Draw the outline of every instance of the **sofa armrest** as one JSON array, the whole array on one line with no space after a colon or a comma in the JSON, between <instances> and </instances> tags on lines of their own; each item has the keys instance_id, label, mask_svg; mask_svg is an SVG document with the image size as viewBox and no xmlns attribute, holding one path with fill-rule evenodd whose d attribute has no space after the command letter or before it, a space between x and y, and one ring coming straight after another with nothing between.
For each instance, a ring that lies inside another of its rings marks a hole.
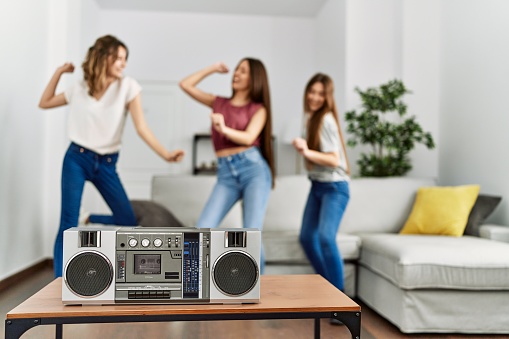
<instances>
[{"instance_id":1,"label":"sofa armrest","mask_svg":"<svg viewBox=\"0 0 509 339\"><path fill-rule=\"evenodd\" d=\"M480 237L488 239L493 240L509 243L509 227L507 226L489 224L485 224L480 226L479 231Z\"/></svg>"}]
</instances>

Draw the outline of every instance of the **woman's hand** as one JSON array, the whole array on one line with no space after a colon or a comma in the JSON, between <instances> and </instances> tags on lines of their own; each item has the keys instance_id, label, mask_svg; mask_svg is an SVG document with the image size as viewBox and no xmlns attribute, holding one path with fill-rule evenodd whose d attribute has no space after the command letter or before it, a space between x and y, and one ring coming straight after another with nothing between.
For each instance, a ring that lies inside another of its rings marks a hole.
<instances>
[{"instance_id":1,"label":"woman's hand","mask_svg":"<svg viewBox=\"0 0 509 339\"><path fill-rule=\"evenodd\" d=\"M214 64L213 67L215 71L215 72L222 73L227 73L229 72L229 68L222 62L218 62Z\"/></svg>"},{"instance_id":2,"label":"woman's hand","mask_svg":"<svg viewBox=\"0 0 509 339\"><path fill-rule=\"evenodd\" d=\"M309 150L306 139L301 138L295 138L292 142L292 144L297 151L302 155L305 157L306 157L306 155Z\"/></svg>"},{"instance_id":3,"label":"woman's hand","mask_svg":"<svg viewBox=\"0 0 509 339\"><path fill-rule=\"evenodd\" d=\"M185 154L184 150L178 149L168 153L170 154L166 157L165 156L165 160L169 162L180 162L183 158Z\"/></svg>"},{"instance_id":4,"label":"woman's hand","mask_svg":"<svg viewBox=\"0 0 509 339\"><path fill-rule=\"evenodd\" d=\"M226 128L227 128L225 124L224 117L221 113L211 113L211 115L210 115L213 128L218 132L222 134L225 134Z\"/></svg>"},{"instance_id":5,"label":"woman's hand","mask_svg":"<svg viewBox=\"0 0 509 339\"><path fill-rule=\"evenodd\" d=\"M74 65L71 63L65 63L65 64L57 68L57 72L61 73L59 74L68 73L72 73L74 70Z\"/></svg>"}]
</instances>

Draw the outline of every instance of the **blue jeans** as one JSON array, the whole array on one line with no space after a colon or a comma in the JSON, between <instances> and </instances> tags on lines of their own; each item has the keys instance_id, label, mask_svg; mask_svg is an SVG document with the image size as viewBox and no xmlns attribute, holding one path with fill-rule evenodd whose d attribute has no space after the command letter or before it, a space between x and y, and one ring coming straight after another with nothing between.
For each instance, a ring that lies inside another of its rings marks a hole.
<instances>
[{"instance_id":1,"label":"blue jeans","mask_svg":"<svg viewBox=\"0 0 509 339\"><path fill-rule=\"evenodd\" d=\"M100 155L71 142L65 156L62 169L61 190L62 195L60 225L54 247L54 269L55 277L62 277L63 262L63 232L67 229L78 225L80 207L85 181L90 181L98 190L112 211L113 215L90 215L88 220L92 223L110 224L126 226L133 226L137 224L133 209L116 171L116 165L118 158L118 153Z\"/></svg>"},{"instance_id":2,"label":"blue jeans","mask_svg":"<svg viewBox=\"0 0 509 339\"><path fill-rule=\"evenodd\" d=\"M268 165L257 147L252 147L245 151L231 156L218 158L218 164L217 181L196 225L201 228L214 228L219 226L219 224L236 202L242 199L243 225L244 228L254 228L262 230L266 210L272 184L272 176ZM262 273L264 269L264 255L262 246L260 264Z\"/></svg>"},{"instance_id":3,"label":"blue jeans","mask_svg":"<svg viewBox=\"0 0 509 339\"><path fill-rule=\"evenodd\" d=\"M316 272L325 278L343 292L344 284L343 261L336 242L336 237L340 223L349 200L349 185L347 181L329 182L324 182L312 181L312 186L308 198L304 212L300 236L300 241L307 256Z\"/></svg>"}]
</instances>

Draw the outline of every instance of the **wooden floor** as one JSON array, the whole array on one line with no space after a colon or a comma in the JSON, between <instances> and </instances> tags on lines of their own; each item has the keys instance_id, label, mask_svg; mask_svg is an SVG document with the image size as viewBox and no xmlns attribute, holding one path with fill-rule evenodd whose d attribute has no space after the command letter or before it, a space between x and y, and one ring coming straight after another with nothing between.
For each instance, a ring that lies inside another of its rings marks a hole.
<instances>
[{"instance_id":1,"label":"wooden floor","mask_svg":"<svg viewBox=\"0 0 509 339\"><path fill-rule=\"evenodd\" d=\"M105 338L137 339L142 338L168 338L197 339L206 338L235 339L268 338L272 339L281 338L299 339L304 338L313 338L313 320L252 320L250 321L213 321L158 323L93 324L64 325L64 338L80 339ZM403 334L394 326L371 310L361 302L357 301L362 306L362 324L361 339L384 338L396 339L413 338L442 338L459 339L486 338L509 339L508 335L484 335L430 334L417 334L411 335ZM5 314L54 279L52 270L48 267L36 273L30 278L0 293L0 313L5 320ZM349 331L343 326L332 325L322 318L321 327L322 338L350 338ZM27 331L21 339L39 339L54 338L55 330L54 326L39 326ZM1 334L5 333L5 322L2 320Z\"/></svg>"}]
</instances>

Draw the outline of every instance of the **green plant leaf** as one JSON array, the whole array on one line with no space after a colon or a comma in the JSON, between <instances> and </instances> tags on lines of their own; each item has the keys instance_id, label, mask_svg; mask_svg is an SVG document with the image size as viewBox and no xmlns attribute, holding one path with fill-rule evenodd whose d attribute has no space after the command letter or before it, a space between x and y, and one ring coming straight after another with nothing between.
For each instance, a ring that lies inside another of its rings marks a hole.
<instances>
[{"instance_id":1,"label":"green plant leaf","mask_svg":"<svg viewBox=\"0 0 509 339\"><path fill-rule=\"evenodd\" d=\"M361 176L398 176L406 174L412 167L408 154L414 149L416 144L423 144L429 149L435 148L435 144L431 134L423 131L422 127L416 122L415 115L402 120L407 113L408 108L401 98L406 94L411 93L400 80L394 79L376 88L368 88L364 91L357 87L355 91L360 95L362 109L358 114L356 110L351 110L345 113L345 119L350 137L347 142L348 146L353 147L359 144L370 145L372 151L368 153L361 153L360 158L357 162L359 166Z\"/></svg>"}]
</instances>

